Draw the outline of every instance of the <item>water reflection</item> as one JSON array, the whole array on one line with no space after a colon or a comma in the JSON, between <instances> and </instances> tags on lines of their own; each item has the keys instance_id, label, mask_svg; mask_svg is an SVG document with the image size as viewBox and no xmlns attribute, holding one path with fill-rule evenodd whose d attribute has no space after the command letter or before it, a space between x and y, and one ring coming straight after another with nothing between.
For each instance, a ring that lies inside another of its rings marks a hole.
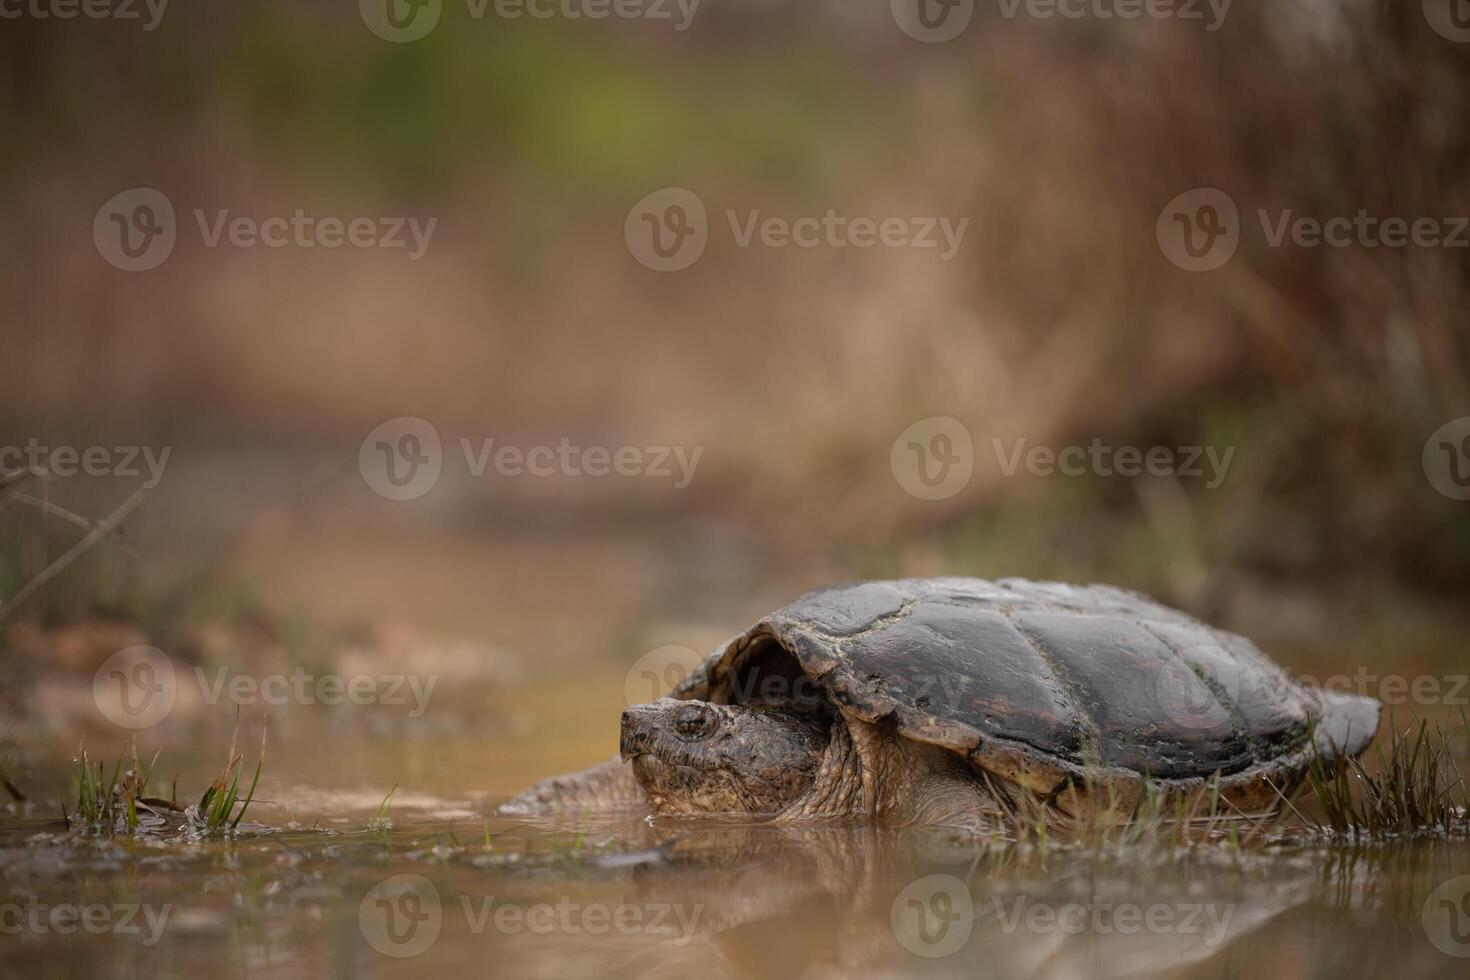
<instances>
[{"instance_id":1,"label":"water reflection","mask_svg":"<svg viewBox=\"0 0 1470 980\"><path fill-rule=\"evenodd\" d=\"M1402 975L1460 976L1458 906L1435 906L1436 889L1470 871L1470 847L1437 839L1350 849L1285 841L1241 851L1222 844L1095 849L976 844L937 833L889 832L850 826L795 829L767 825L671 826L628 815L542 823L434 818L427 809L401 816L393 829L367 830L365 812L346 829L301 824L221 843L162 840L103 841L66 839L54 821L9 819L0 826L6 971L126 977L201 976L225 970L267 976L418 976L448 972L517 976L948 976L1015 977L1230 976L1250 972L1375 965Z\"/></svg>"}]
</instances>

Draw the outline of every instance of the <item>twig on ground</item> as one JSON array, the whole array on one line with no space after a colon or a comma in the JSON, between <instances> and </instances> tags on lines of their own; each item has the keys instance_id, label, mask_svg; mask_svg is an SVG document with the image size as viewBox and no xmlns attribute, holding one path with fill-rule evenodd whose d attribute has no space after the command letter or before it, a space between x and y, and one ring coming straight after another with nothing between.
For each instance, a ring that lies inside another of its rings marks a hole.
<instances>
[{"instance_id":1,"label":"twig on ground","mask_svg":"<svg viewBox=\"0 0 1470 980\"><path fill-rule=\"evenodd\" d=\"M142 501L147 494L147 489L139 488L103 521L98 523L86 536L32 579L0 607L0 621L4 620L37 591L93 547L99 541L114 531L121 523Z\"/></svg>"},{"instance_id":2,"label":"twig on ground","mask_svg":"<svg viewBox=\"0 0 1470 980\"><path fill-rule=\"evenodd\" d=\"M58 505L16 489L11 489L6 494L7 498L30 505L45 513L58 517L85 530L92 531L102 527L102 522L91 519L68 510ZM109 542L131 557L141 558L141 554L124 540L121 528L113 528L105 532L105 536Z\"/></svg>"}]
</instances>

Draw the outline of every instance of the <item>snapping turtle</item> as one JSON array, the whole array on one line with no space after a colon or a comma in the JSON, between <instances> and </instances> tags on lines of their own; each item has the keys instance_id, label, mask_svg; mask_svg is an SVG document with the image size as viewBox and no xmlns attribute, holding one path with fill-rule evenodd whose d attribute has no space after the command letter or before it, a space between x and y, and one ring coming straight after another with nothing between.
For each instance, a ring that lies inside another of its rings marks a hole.
<instances>
[{"instance_id":1,"label":"snapping turtle","mask_svg":"<svg viewBox=\"0 0 1470 980\"><path fill-rule=\"evenodd\" d=\"M505 805L511 814L638 802L663 815L752 814L788 821L857 816L904 824L959 826L984 831L1004 824L1027 793L1064 818L1106 806L1127 808L1151 786L1167 796L1210 789L1244 812L1269 810L1298 784L1314 755L1330 760L1360 754L1378 730L1378 701L1303 687L1245 638L1208 625L1138 594L1107 586L958 578L864 582L816 590L764 619L720 648L667 698L629 708L621 717L620 758L575 775L546 780Z\"/></svg>"}]
</instances>

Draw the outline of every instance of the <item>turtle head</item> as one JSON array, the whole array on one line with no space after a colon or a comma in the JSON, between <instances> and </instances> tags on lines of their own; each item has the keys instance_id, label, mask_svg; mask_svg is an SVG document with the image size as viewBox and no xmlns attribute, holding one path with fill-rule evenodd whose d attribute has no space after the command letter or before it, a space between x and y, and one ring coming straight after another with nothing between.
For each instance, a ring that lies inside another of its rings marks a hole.
<instances>
[{"instance_id":1,"label":"turtle head","mask_svg":"<svg viewBox=\"0 0 1470 980\"><path fill-rule=\"evenodd\" d=\"M629 760L654 812L667 815L714 814L772 814L781 811L811 788L829 740L829 720L825 715L786 707L721 705L700 701L667 698L631 707L622 714L620 750L625 763Z\"/></svg>"}]
</instances>

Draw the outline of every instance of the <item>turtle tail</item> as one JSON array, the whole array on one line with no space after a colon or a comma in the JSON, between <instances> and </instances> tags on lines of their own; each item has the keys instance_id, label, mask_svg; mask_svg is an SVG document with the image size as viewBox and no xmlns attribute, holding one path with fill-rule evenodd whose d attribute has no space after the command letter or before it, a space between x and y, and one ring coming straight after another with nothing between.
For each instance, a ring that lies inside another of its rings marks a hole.
<instances>
[{"instance_id":1,"label":"turtle tail","mask_svg":"<svg viewBox=\"0 0 1470 980\"><path fill-rule=\"evenodd\" d=\"M1376 735L1380 722L1382 706L1378 700L1370 697L1327 691L1319 691L1321 710L1315 724L1314 739L1318 753L1325 759L1355 758L1364 751Z\"/></svg>"}]
</instances>

